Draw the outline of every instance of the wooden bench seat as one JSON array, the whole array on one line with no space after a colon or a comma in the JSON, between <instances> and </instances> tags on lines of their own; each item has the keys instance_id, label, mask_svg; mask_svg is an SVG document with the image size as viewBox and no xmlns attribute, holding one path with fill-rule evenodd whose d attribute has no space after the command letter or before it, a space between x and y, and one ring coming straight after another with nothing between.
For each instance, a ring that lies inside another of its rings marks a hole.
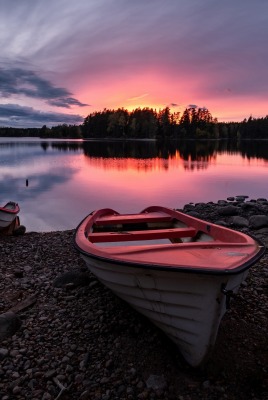
<instances>
[{"instance_id":1,"label":"wooden bench seat","mask_svg":"<svg viewBox=\"0 0 268 400\"><path fill-rule=\"evenodd\" d=\"M90 233L88 234L88 238L91 242L95 243L106 242L112 242L144 240L162 239L169 238L173 238L171 239L186 237L193 237L197 234L196 229L189 227L191 228L184 228L162 229L153 230L133 231L106 232L102 232Z\"/></svg>"},{"instance_id":2,"label":"wooden bench seat","mask_svg":"<svg viewBox=\"0 0 268 400\"><path fill-rule=\"evenodd\" d=\"M112 214L105 216L101 217L95 221L94 220L95 225L100 226L110 225L115 224L131 224L147 222L167 222L172 221L172 217L171 216L164 213L158 212L150 212L152 213L137 214L134 219L132 214L120 215L121 214L110 215Z\"/></svg>"}]
</instances>

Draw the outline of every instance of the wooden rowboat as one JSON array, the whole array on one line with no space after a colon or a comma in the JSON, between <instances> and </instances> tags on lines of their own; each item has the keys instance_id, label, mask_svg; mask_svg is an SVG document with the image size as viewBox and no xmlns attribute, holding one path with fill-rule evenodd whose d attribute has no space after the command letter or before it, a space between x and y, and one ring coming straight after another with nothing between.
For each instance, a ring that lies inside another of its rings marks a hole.
<instances>
[{"instance_id":1,"label":"wooden rowboat","mask_svg":"<svg viewBox=\"0 0 268 400\"><path fill-rule=\"evenodd\" d=\"M7 228L15 221L16 217L20 210L19 206L17 203L10 201L5 205L6 206L0 207L0 230Z\"/></svg>"},{"instance_id":2,"label":"wooden rowboat","mask_svg":"<svg viewBox=\"0 0 268 400\"><path fill-rule=\"evenodd\" d=\"M178 211L152 205L138 214L121 214L111 209L102 209L89 214L77 227L75 235L75 246L87 264L89 269L103 284L162 329L177 346L187 362L195 368L205 361L215 342L220 321L229 305L230 299L237 291L241 283L246 277L249 268L260 259L265 250L264 246L245 234L194 218Z\"/></svg>"}]
</instances>

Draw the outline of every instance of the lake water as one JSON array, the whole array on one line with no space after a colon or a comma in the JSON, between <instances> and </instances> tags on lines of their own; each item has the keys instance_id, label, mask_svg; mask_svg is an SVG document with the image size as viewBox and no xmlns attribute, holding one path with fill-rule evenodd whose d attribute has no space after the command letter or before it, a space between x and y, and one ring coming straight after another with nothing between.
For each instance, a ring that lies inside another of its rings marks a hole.
<instances>
[{"instance_id":1,"label":"lake water","mask_svg":"<svg viewBox=\"0 0 268 400\"><path fill-rule=\"evenodd\" d=\"M120 212L137 212L150 205L162 205L174 208L182 208L186 203L215 201L237 195L247 195L251 198L268 197L267 181L268 175L268 142L244 142L239 146L230 143L214 141L208 142L192 142L161 144L151 141L102 142L98 141L76 141L0 138L0 202L2 206L9 200L18 202L21 208L20 216L21 222L30 231L48 231L74 229L82 219L93 210L105 207L113 208Z\"/></svg>"}]
</instances>

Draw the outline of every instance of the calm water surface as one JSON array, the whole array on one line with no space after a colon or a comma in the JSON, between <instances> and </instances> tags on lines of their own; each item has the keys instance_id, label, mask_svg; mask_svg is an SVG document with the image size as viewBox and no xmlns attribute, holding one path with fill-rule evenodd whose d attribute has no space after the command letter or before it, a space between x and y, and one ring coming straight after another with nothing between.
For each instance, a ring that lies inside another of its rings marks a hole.
<instances>
[{"instance_id":1,"label":"calm water surface","mask_svg":"<svg viewBox=\"0 0 268 400\"><path fill-rule=\"evenodd\" d=\"M162 205L174 208L180 208L188 202L200 202L215 201L236 195L247 195L251 198L268 197L267 181L268 175L268 142L244 142L239 146L225 142L195 142L164 144L146 141L128 142L66 141L58 140L18 139L0 138L0 205L10 200L17 201L21 207L20 218L27 231L45 231L74 229L82 219L93 210L104 207L113 208L120 212L137 212L150 205Z\"/></svg>"}]
</instances>

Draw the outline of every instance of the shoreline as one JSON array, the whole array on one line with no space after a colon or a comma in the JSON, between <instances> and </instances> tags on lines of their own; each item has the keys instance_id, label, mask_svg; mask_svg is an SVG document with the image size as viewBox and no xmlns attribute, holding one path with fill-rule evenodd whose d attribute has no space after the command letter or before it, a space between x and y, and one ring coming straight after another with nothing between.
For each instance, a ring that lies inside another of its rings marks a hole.
<instances>
[{"instance_id":1,"label":"shoreline","mask_svg":"<svg viewBox=\"0 0 268 400\"><path fill-rule=\"evenodd\" d=\"M153 399L195 400L199 399L258 400L268 399L267 363L268 295L267 291L268 261L267 251L262 259L250 269L248 276L222 320L214 349L207 363L203 368L193 369L184 362L175 347L160 330L101 285L89 271L72 245L74 230L47 232L29 232L22 236L1 236L0 241L0 260L1 282L0 315L12 309L20 321L20 327L13 335L0 340L0 400L22 399L43 400L57 399L62 389L61 385L68 389L67 396L80 400ZM268 246L268 226L265 221L268 216L268 201L264 199L250 200L238 196L232 200L184 205L183 211L211 222L217 222L253 235ZM263 215L262 219L253 217Z\"/></svg>"}]
</instances>

